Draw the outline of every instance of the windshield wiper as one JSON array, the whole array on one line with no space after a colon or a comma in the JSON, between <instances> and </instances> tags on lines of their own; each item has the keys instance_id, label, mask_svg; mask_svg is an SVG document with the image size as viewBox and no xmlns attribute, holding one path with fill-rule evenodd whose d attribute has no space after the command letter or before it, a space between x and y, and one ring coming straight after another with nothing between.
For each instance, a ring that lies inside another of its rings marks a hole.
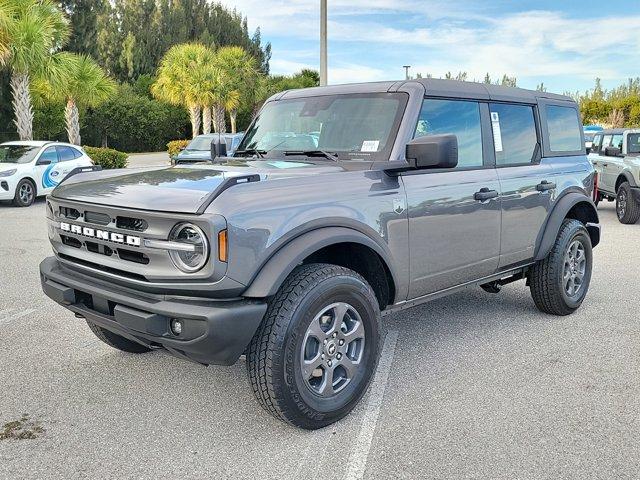
<instances>
[{"instance_id":1,"label":"windshield wiper","mask_svg":"<svg viewBox=\"0 0 640 480\"><path fill-rule=\"evenodd\" d=\"M333 161L337 161L338 154L333 152L328 152L324 150L289 150L284 152L284 156L303 155L309 157L315 157L322 156L328 159Z\"/></svg>"},{"instance_id":2,"label":"windshield wiper","mask_svg":"<svg viewBox=\"0 0 640 480\"><path fill-rule=\"evenodd\" d=\"M266 151L253 148L246 148L248 149L238 150L237 149L234 153L234 157L236 154L244 155L242 154L250 154L255 155L260 158L263 158L265 153L267 153Z\"/></svg>"}]
</instances>

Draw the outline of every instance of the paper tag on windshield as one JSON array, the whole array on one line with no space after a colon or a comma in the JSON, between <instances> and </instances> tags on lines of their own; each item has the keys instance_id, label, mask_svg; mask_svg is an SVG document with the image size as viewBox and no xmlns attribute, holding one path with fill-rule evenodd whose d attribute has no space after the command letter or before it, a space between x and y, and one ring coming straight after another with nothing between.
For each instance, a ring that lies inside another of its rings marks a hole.
<instances>
[{"instance_id":1,"label":"paper tag on windshield","mask_svg":"<svg viewBox=\"0 0 640 480\"><path fill-rule=\"evenodd\" d=\"M379 141L375 140L377 141L363 141L361 149L361 152L377 152L378 150L379 145Z\"/></svg>"},{"instance_id":2,"label":"paper tag on windshield","mask_svg":"<svg viewBox=\"0 0 640 480\"><path fill-rule=\"evenodd\" d=\"M500 125L499 116L498 112L491 112L491 118L493 134L495 151L498 152L502 152L503 148L501 136L501 130Z\"/></svg>"}]
</instances>

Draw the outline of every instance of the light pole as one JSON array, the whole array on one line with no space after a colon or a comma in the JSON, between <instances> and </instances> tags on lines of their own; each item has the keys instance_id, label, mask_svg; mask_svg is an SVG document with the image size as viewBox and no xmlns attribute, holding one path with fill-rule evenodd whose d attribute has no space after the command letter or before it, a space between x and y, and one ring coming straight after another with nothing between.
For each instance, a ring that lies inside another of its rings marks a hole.
<instances>
[{"instance_id":1,"label":"light pole","mask_svg":"<svg viewBox=\"0 0 640 480\"><path fill-rule=\"evenodd\" d=\"M321 0L321 10L320 33L320 85L322 86L327 85L327 0Z\"/></svg>"},{"instance_id":2,"label":"light pole","mask_svg":"<svg viewBox=\"0 0 640 480\"><path fill-rule=\"evenodd\" d=\"M405 70L405 79L408 80L410 79L409 74L409 67L410 69L411 65L404 65L403 67Z\"/></svg>"}]
</instances>

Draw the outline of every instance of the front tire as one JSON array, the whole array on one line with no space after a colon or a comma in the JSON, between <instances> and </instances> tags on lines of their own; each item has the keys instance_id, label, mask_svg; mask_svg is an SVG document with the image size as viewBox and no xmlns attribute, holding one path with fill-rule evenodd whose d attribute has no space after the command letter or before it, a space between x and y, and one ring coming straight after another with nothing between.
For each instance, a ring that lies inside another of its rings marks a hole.
<instances>
[{"instance_id":1,"label":"front tire","mask_svg":"<svg viewBox=\"0 0 640 480\"><path fill-rule=\"evenodd\" d=\"M635 200L629 182L623 182L619 187L616 196L616 211L619 221L624 224L635 224L640 218L640 204Z\"/></svg>"},{"instance_id":2,"label":"front tire","mask_svg":"<svg viewBox=\"0 0 640 480\"><path fill-rule=\"evenodd\" d=\"M17 184L16 188L13 202L15 206L22 207L27 207L31 205L35 201L36 195L36 188L34 184L31 180L27 179L23 179Z\"/></svg>"},{"instance_id":3,"label":"front tire","mask_svg":"<svg viewBox=\"0 0 640 480\"><path fill-rule=\"evenodd\" d=\"M339 266L323 264L297 266L270 302L265 318L250 344L247 359L247 369L252 389L262 407L276 417L301 428L316 429L326 426L346 416L355 406L367 390L378 361L380 342L379 326L380 310L374 293L366 281L354 271Z\"/></svg>"},{"instance_id":4,"label":"front tire","mask_svg":"<svg viewBox=\"0 0 640 480\"><path fill-rule=\"evenodd\" d=\"M87 319L87 323L92 332L104 343L114 348L124 352L137 354L149 352L151 350L143 345L125 338L101 327L92 322Z\"/></svg>"},{"instance_id":5,"label":"front tire","mask_svg":"<svg viewBox=\"0 0 640 480\"><path fill-rule=\"evenodd\" d=\"M533 266L529 276L530 291L536 307L543 312L555 315L566 315L570 314L580 307L587 293L590 281L592 269L592 247L589 235L584 225L579 221L572 219L565 219L562 224L555 243L546 258L538 262Z\"/></svg>"}]
</instances>

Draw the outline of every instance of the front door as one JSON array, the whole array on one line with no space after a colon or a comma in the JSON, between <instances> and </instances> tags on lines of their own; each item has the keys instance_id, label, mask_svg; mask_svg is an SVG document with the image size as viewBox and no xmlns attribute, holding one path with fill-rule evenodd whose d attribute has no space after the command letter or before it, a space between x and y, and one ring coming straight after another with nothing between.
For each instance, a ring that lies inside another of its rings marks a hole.
<instances>
[{"instance_id":1,"label":"front door","mask_svg":"<svg viewBox=\"0 0 640 480\"><path fill-rule=\"evenodd\" d=\"M473 101L425 99L416 131L416 136L432 134L456 134L458 142L458 167L439 171L422 170L406 172L402 177L406 189L409 219L410 257L410 280L409 299L414 298L488 276L495 272L498 264L500 241L500 208L499 183L495 169L485 161L483 150L480 103Z\"/></svg>"}]
</instances>

